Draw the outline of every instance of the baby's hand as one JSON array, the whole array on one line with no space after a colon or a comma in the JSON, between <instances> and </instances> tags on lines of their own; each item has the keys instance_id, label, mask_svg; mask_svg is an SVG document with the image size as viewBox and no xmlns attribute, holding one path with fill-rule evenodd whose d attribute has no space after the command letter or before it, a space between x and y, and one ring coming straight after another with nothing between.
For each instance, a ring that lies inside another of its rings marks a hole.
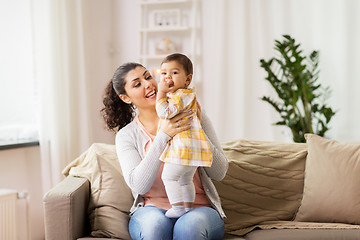
<instances>
[{"instance_id":1,"label":"baby's hand","mask_svg":"<svg viewBox=\"0 0 360 240\"><path fill-rule=\"evenodd\" d=\"M165 93L169 93L174 85L174 82L170 79L162 78L164 79L160 79L160 81L158 85L158 91L161 92Z\"/></svg>"}]
</instances>

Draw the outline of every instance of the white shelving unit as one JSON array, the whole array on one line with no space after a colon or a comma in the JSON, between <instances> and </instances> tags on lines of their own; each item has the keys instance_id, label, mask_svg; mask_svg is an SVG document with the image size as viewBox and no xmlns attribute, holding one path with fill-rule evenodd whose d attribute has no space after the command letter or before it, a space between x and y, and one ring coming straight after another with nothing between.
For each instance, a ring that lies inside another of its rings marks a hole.
<instances>
[{"instance_id":1,"label":"white shelving unit","mask_svg":"<svg viewBox=\"0 0 360 240\"><path fill-rule=\"evenodd\" d=\"M201 66L196 65L200 55L197 47L199 27L199 0L139 0L139 4L141 9L141 14L139 34L140 34L139 58L139 62L149 69L156 78L158 78L157 71L163 58L168 55L175 52L180 52L186 54L192 61L194 65L194 71Z\"/></svg>"}]
</instances>

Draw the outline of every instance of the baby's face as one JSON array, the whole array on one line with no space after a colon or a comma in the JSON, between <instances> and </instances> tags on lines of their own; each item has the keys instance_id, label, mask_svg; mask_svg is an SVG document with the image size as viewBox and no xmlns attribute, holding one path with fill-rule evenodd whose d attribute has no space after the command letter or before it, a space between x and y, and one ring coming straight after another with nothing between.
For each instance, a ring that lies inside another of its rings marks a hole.
<instances>
[{"instance_id":1,"label":"baby's face","mask_svg":"<svg viewBox=\"0 0 360 240\"><path fill-rule=\"evenodd\" d=\"M186 73L182 65L175 61L171 61L169 62L163 63L161 66L161 72L160 79L163 80L170 82L172 81L173 87L172 87L170 92L174 92L179 89L188 88L186 87L190 84L191 78L190 79L188 74L187 76Z\"/></svg>"}]
</instances>

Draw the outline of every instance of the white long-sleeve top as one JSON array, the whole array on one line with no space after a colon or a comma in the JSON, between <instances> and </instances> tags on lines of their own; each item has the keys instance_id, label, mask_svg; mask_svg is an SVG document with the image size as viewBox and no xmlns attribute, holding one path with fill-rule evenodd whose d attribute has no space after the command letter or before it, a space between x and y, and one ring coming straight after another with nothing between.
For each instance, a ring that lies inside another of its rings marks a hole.
<instances>
[{"instance_id":1,"label":"white long-sleeve top","mask_svg":"<svg viewBox=\"0 0 360 240\"><path fill-rule=\"evenodd\" d=\"M138 208L144 206L144 199L140 196L146 193L151 187L157 175L159 169L162 162L159 159L166 146L171 137L161 131L158 132L146 154L144 153L145 145L150 139L142 133L135 120L116 132L116 142L115 140L117 155L120 163L124 178L126 182L132 191L135 200L130 212L132 213ZM220 199L216 189L211 180L212 179L219 181L225 177L228 167L228 161L216 136L215 132L209 119L202 110L202 119L201 124L208 140L213 157L212 167L199 167L199 173L202 184L209 201L223 218L225 215L222 209Z\"/></svg>"}]
</instances>

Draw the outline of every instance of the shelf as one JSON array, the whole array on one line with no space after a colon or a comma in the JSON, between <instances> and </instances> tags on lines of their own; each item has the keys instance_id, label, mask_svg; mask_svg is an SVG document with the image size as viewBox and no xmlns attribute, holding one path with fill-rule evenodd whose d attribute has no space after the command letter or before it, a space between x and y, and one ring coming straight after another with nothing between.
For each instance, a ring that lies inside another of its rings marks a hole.
<instances>
[{"instance_id":1,"label":"shelf","mask_svg":"<svg viewBox=\"0 0 360 240\"><path fill-rule=\"evenodd\" d=\"M6 150L10 149L26 147L35 146L39 146L39 140L37 139L30 139L26 140L21 140L23 141L18 140L2 141L0 141L0 150Z\"/></svg>"},{"instance_id":2,"label":"shelf","mask_svg":"<svg viewBox=\"0 0 360 240\"><path fill-rule=\"evenodd\" d=\"M168 4L172 4L185 3L193 1L191 0L160 0L156 1L140 1L140 4L143 5L159 5Z\"/></svg>"},{"instance_id":3,"label":"shelf","mask_svg":"<svg viewBox=\"0 0 360 240\"><path fill-rule=\"evenodd\" d=\"M142 55L141 54L140 59L155 60L161 60L165 58L168 54L161 54L157 55ZM191 54L188 55L189 57L193 57L193 55Z\"/></svg>"},{"instance_id":4,"label":"shelf","mask_svg":"<svg viewBox=\"0 0 360 240\"><path fill-rule=\"evenodd\" d=\"M156 60L160 60L164 59L167 55L165 54L161 54L163 55L144 55L140 56L141 59Z\"/></svg>"},{"instance_id":5,"label":"shelf","mask_svg":"<svg viewBox=\"0 0 360 240\"><path fill-rule=\"evenodd\" d=\"M184 31L188 31L192 28L188 27L159 27L157 28L146 28L140 29L140 32L169 32Z\"/></svg>"}]
</instances>

